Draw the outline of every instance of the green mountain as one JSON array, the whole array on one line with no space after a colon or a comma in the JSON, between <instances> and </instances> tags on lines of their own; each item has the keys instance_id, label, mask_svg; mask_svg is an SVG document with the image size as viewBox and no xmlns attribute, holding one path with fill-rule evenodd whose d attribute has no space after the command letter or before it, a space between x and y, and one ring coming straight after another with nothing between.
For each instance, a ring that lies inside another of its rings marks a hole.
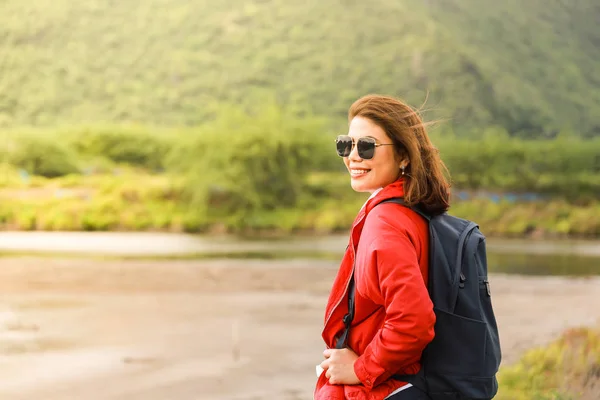
<instances>
[{"instance_id":1,"label":"green mountain","mask_svg":"<svg viewBox=\"0 0 600 400\"><path fill-rule=\"evenodd\" d=\"M300 2L285 0L91 0L80 2L70 0L0 1L0 126L84 124L127 122L167 126L201 124L225 103L255 105L266 99L342 121L351 102L361 95L374 92L399 96L418 106L424 103L427 118L444 118L456 132L476 134L488 126L501 126L511 133L524 136L550 136L565 130L589 136L600 134L600 30L595 27L600 18L600 4L595 0L531 0L525 1L459 0L307 0Z\"/></svg>"}]
</instances>

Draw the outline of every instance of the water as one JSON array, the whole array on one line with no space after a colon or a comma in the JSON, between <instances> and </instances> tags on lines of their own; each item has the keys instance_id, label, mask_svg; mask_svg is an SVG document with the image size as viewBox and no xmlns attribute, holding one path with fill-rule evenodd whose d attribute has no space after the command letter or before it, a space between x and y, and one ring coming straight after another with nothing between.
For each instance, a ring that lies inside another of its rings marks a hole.
<instances>
[{"instance_id":1,"label":"water","mask_svg":"<svg viewBox=\"0 0 600 400\"><path fill-rule=\"evenodd\" d=\"M504 253L490 252L488 255L488 267L490 272L498 272L512 274L533 275L574 276L589 276L600 275L600 257L596 257L567 254L548 254L542 255L511 253Z\"/></svg>"},{"instance_id":2,"label":"water","mask_svg":"<svg viewBox=\"0 0 600 400\"><path fill-rule=\"evenodd\" d=\"M257 258L302 259L309 258L339 260L347 245L347 235L337 235L318 237L296 237L280 239L245 240L234 237L211 237L194 235L159 233L78 232L0 232L0 251L5 253L30 254L34 253L70 255L87 255L119 257L174 258L235 258L242 259ZM566 240L539 240L519 239L509 240L488 238L487 244L488 254L488 267L491 272L531 275L564 275L585 276L600 275L600 241Z\"/></svg>"},{"instance_id":3,"label":"water","mask_svg":"<svg viewBox=\"0 0 600 400\"><path fill-rule=\"evenodd\" d=\"M600 241L566 240L540 240L518 239L509 240L493 239L488 239L488 267L491 272L499 272L511 274L535 275L574 276L589 276L600 275Z\"/></svg>"}]
</instances>

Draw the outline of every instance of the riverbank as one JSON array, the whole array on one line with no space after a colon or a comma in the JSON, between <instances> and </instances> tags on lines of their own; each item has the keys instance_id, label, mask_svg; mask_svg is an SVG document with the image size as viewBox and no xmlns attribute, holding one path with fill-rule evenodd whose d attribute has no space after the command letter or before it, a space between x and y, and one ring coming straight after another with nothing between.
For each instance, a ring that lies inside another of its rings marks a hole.
<instances>
[{"instance_id":1,"label":"riverbank","mask_svg":"<svg viewBox=\"0 0 600 400\"><path fill-rule=\"evenodd\" d=\"M70 190L42 191L30 198L27 190L18 195L0 192L0 231L76 232L142 232L191 233L213 235L236 235L243 238L273 238L338 234L347 232L364 201L353 196L347 202L342 200L324 201L312 207L285 208L257 213L248 218L241 218L237 215L226 216L217 206L213 213L192 212L185 206L172 200L140 199L130 202L112 194L100 194L95 197L85 191ZM450 214L477 222L486 236L500 238L573 239L600 239L600 203L595 202L579 205L557 200L517 203L499 202L484 199L456 200L449 211ZM137 197L131 193L126 196Z\"/></svg>"},{"instance_id":2,"label":"riverbank","mask_svg":"<svg viewBox=\"0 0 600 400\"><path fill-rule=\"evenodd\" d=\"M63 399L84 398L91 400L131 399L160 400L167 398L217 400L271 398L290 400L310 398L315 379L313 366L321 359L322 343L319 337L324 304L338 262L290 260L132 261L21 257L0 259L0 290L3 294L0 312L0 368L4 378L0 384L0 397L27 400L41 398ZM492 279L493 300L500 328L504 366L514 363L526 349L555 340L566 328L598 324L600 317L600 278L526 277L493 274Z\"/></svg>"},{"instance_id":3,"label":"riverbank","mask_svg":"<svg viewBox=\"0 0 600 400\"><path fill-rule=\"evenodd\" d=\"M211 234L232 234L248 237L283 237L293 235L325 235L346 232L366 198L365 194L353 192L348 183L346 175L338 173L317 173L310 175L293 206L278 204L275 208L253 209L248 205L233 205L228 203L228 195L217 191L211 195L210 202L202 206L191 204L184 183L166 174L153 174L138 169L124 168L114 172L87 176L75 175L49 179L37 176L21 178L15 170L5 166L0 175L0 231L43 231L180 232ZM478 222L484 234L491 237L553 239L577 238L600 239L600 202L593 198L568 201L559 197L530 197L507 192L463 191L456 189L449 213Z\"/></svg>"},{"instance_id":4,"label":"riverbank","mask_svg":"<svg viewBox=\"0 0 600 400\"><path fill-rule=\"evenodd\" d=\"M330 256L337 259L342 256L348 241L348 234L318 235L302 235L273 238L241 238L235 235L205 235L181 233L153 232L62 232L0 231L0 252L8 255L12 253L23 254L67 255L99 257L146 258L178 258L227 257L241 258L248 256L272 258L278 255L285 259L298 255L305 258L323 258L319 256ZM571 239L551 240L489 237L486 241L488 251L501 254L511 253L516 254L600 257L600 241Z\"/></svg>"}]
</instances>

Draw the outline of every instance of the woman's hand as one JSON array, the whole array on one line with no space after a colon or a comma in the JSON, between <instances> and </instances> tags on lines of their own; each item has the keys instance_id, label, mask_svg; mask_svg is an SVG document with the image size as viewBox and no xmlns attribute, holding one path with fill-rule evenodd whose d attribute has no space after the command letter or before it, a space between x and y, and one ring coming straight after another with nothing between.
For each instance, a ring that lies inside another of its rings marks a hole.
<instances>
[{"instance_id":1,"label":"woman's hand","mask_svg":"<svg viewBox=\"0 0 600 400\"><path fill-rule=\"evenodd\" d=\"M319 365L324 369L330 384L336 384L355 385L361 383L354 371L354 363L359 356L350 349L344 348L346 349L326 349L323 354L326 359Z\"/></svg>"}]
</instances>

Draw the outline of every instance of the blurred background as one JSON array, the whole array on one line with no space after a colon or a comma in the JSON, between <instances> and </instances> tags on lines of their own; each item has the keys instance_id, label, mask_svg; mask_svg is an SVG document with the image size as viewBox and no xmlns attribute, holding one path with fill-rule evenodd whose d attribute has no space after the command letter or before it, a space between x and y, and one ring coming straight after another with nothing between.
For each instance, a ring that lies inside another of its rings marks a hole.
<instances>
[{"instance_id":1,"label":"blurred background","mask_svg":"<svg viewBox=\"0 0 600 400\"><path fill-rule=\"evenodd\" d=\"M599 399L600 395L600 34L600 4L594 0L532 0L528 1L452 0L303 1L263 0L29 1L5 0L0 3L0 374L0 397L8 399L312 399L315 365L321 362L320 330L328 291L347 240L348 228L367 196L352 192L344 165L335 153L333 139L347 130L347 108L359 97L372 92L399 97L421 110L424 120L435 121L429 132L452 176L452 214L477 221L488 238L489 264L504 353L499 399Z\"/></svg>"}]
</instances>

